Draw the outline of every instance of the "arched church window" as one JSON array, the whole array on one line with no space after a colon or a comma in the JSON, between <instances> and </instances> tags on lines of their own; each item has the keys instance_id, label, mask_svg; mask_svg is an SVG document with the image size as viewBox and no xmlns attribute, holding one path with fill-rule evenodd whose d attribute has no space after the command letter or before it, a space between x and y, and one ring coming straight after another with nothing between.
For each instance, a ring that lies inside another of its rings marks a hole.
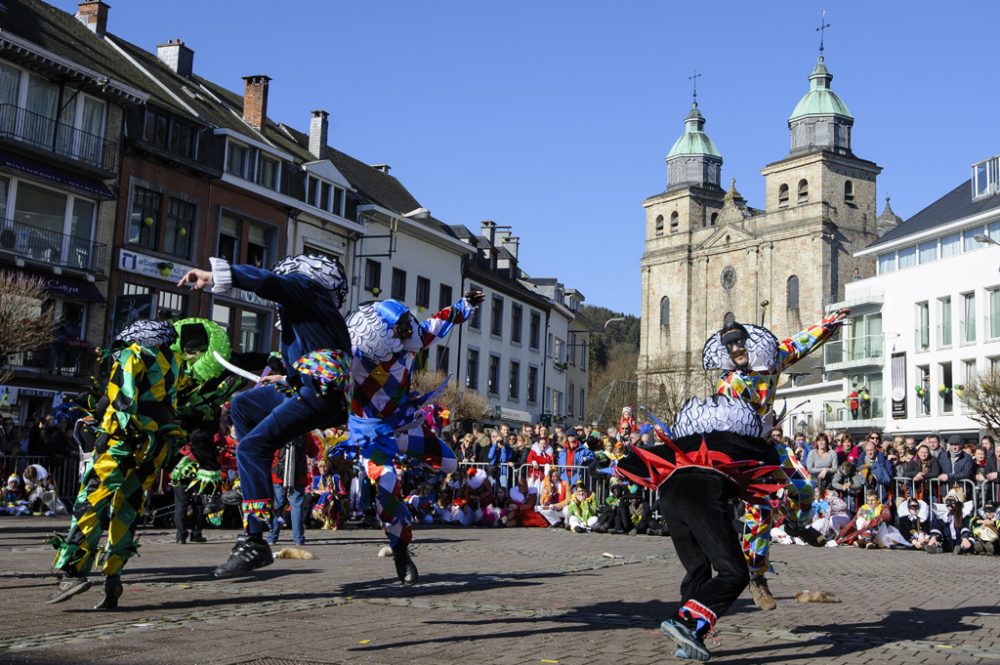
<instances>
[{"instance_id":1,"label":"arched church window","mask_svg":"<svg viewBox=\"0 0 1000 665\"><path fill-rule=\"evenodd\" d=\"M846 180L844 187L844 196L845 202L854 202L854 189L852 180Z\"/></svg>"},{"instance_id":2,"label":"arched church window","mask_svg":"<svg viewBox=\"0 0 1000 665\"><path fill-rule=\"evenodd\" d=\"M663 235L664 229L664 219L662 215L657 215L655 222L655 233L657 237Z\"/></svg>"},{"instance_id":3,"label":"arched church window","mask_svg":"<svg viewBox=\"0 0 1000 665\"><path fill-rule=\"evenodd\" d=\"M795 275L793 275L788 278L786 285L786 308L791 311L792 310L799 310L799 278Z\"/></svg>"},{"instance_id":4,"label":"arched church window","mask_svg":"<svg viewBox=\"0 0 1000 665\"><path fill-rule=\"evenodd\" d=\"M679 215L675 210L670 217L670 233L676 233L679 229Z\"/></svg>"},{"instance_id":5,"label":"arched church window","mask_svg":"<svg viewBox=\"0 0 1000 665\"><path fill-rule=\"evenodd\" d=\"M660 325L667 328L670 324L670 304L669 297L665 296L661 298L660 305Z\"/></svg>"},{"instance_id":6,"label":"arched church window","mask_svg":"<svg viewBox=\"0 0 1000 665\"><path fill-rule=\"evenodd\" d=\"M718 220L719 213L712 213L710 219L710 224L711 226L715 226Z\"/></svg>"},{"instance_id":7,"label":"arched church window","mask_svg":"<svg viewBox=\"0 0 1000 665\"><path fill-rule=\"evenodd\" d=\"M797 203L801 204L807 202L809 197L808 190L808 183L806 179L801 179L798 184L798 192Z\"/></svg>"},{"instance_id":8,"label":"arched church window","mask_svg":"<svg viewBox=\"0 0 1000 665\"><path fill-rule=\"evenodd\" d=\"M789 202L789 188L787 184L783 184L779 186L778 197L778 206L783 207L787 206Z\"/></svg>"}]
</instances>

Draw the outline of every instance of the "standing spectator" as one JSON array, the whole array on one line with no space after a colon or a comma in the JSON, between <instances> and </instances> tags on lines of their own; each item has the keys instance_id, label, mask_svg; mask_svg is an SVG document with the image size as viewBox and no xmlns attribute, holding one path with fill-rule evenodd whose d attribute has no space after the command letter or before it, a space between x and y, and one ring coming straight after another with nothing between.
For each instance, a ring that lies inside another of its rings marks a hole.
<instances>
[{"instance_id":1,"label":"standing spectator","mask_svg":"<svg viewBox=\"0 0 1000 665\"><path fill-rule=\"evenodd\" d=\"M596 460L594 454L588 447L579 445L578 435L572 427L566 434L566 446L558 455L557 464L563 468L562 475L563 480L573 486L580 482L586 477L585 472L578 467L587 467Z\"/></svg>"},{"instance_id":2,"label":"standing spectator","mask_svg":"<svg viewBox=\"0 0 1000 665\"><path fill-rule=\"evenodd\" d=\"M894 475L894 470L892 465L878 447L877 441L880 437L875 432L865 444L865 449L858 459L858 464L869 491L875 491L881 503L888 500L889 489Z\"/></svg>"},{"instance_id":3,"label":"standing spectator","mask_svg":"<svg viewBox=\"0 0 1000 665\"><path fill-rule=\"evenodd\" d=\"M981 446L986 452L987 458L994 456L994 442L992 436L987 434L982 437L981 442Z\"/></svg>"},{"instance_id":4,"label":"standing spectator","mask_svg":"<svg viewBox=\"0 0 1000 665\"><path fill-rule=\"evenodd\" d=\"M940 458L941 473L938 477L939 481L951 483L964 480L971 480L974 472L974 463L971 457L963 451L961 438L957 435L952 435L949 439L946 454Z\"/></svg>"},{"instance_id":5,"label":"standing spectator","mask_svg":"<svg viewBox=\"0 0 1000 665\"><path fill-rule=\"evenodd\" d=\"M838 467L838 457L835 451L831 450L829 440L826 434L822 432L817 435L812 452L808 455L806 467L811 477L815 479L821 495L825 489L829 486Z\"/></svg>"},{"instance_id":6,"label":"standing spectator","mask_svg":"<svg viewBox=\"0 0 1000 665\"><path fill-rule=\"evenodd\" d=\"M867 386L863 385L858 392L858 400L860 405L861 417L866 420L871 418L871 394Z\"/></svg>"},{"instance_id":7,"label":"standing spectator","mask_svg":"<svg viewBox=\"0 0 1000 665\"><path fill-rule=\"evenodd\" d=\"M930 495L927 482L937 478L941 475L941 468L938 459L931 454L929 447L925 444L921 444L917 449L916 455L900 469L900 476L911 479L913 483L912 496L921 499L929 499Z\"/></svg>"},{"instance_id":8,"label":"standing spectator","mask_svg":"<svg viewBox=\"0 0 1000 665\"><path fill-rule=\"evenodd\" d=\"M494 483L498 483L500 487L506 488L510 487L514 456L514 450L508 441L504 439L502 433L492 432L491 437L491 445L488 452L487 459L491 469L491 477Z\"/></svg>"},{"instance_id":9,"label":"standing spectator","mask_svg":"<svg viewBox=\"0 0 1000 665\"><path fill-rule=\"evenodd\" d=\"M477 455L477 448L472 434L464 434L459 445L456 450L456 456L460 463L471 463L476 461Z\"/></svg>"},{"instance_id":10,"label":"standing spectator","mask_svg":"<svg viewBox=\"0 0 1000 665\"><path fill-rule=\"evenodd\" d=\"M940 436L935 433L931 433L926 438L924 442L927 444L931 455L941 461L941 459L947 452L941 447Z\"/></svg>"},{"instance_id":11,"label":"standing spectator","mask_svg":"<svg viewBox=\"0 0 1000 665\"><path fill-rule=\"evenodd\" d=\"M840 493L848 503L849 507L858 505L857 500L862 492L864 487L864 479L858 471L854 463L850 461L844 461L838 468L832 480L831 486Z\"/></svg>"},{"instance_id":12,"label":"standing spectator","mask_svg":"<svg viewBox=\"0 0 1000 665\"><path fill-rule=\"evenodd\" d=\"M859 405L859 393L857 384L853 384L852 391L848 396L848 404L852 420L858 419Z\"/></svg>"},{"instance_id":13,"label":"standing spectator","mask_svg":"<svg viewBox=\"0 0 1000 665\"><path fill-rule=\"evenodd\" d=\"M274 485L274 509L270 532L267 539L270 544L276 544L283 524L282 514L286 501L289 506L293 541L297 545L303 545L305 541L305 494L308 472L306 457L319 457L321 452L315 439L307 434L297 438L275 451L272 469L272 481Z\"/></svg>"},{"instance_id":14,"label":"standing spectator","mask_svg":"<svg viewBox=\"0 0 1000 665\"><path fill-rule=\"evenodd\" d=\"M986 450L980 446L974 452L973 458L974 464L974 478L977 483L983 483L986 479L986 473L987 461Z\"/></svg>"},{"instance_id":15,"label":"standing spectator","mask_svg":"<svg viewBox=\"0 0 1000 665\"><path fill-rule=\"evenodd\" d=\"M532 444L527 457L527 464L532 465L528 472L528 485L540 491L546 474L548 466L554 464L554 453L546 438L540 438L536 442Z\"/></svg>"}]
</instances>

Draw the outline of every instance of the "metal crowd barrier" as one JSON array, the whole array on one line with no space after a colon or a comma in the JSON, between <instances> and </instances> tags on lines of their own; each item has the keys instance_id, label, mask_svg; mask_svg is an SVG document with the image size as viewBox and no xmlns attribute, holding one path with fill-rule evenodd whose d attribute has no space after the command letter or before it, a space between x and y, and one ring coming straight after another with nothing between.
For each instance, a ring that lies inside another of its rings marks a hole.
<instances>
[{"instance_id":1,"label":"metal crowd barrier","mask_svg":"<svg viewBox=\"0 0 1000 665\"><path fill-rule=\"evenodd\" d=\"M55 458L48 456L14 456L3 458L2 465L3 482L13 473L22 478L24 470L30 465L37 464L43 467L49 474L60 498L66 503L67 508L71 508L79 490L80 477L76 457Z\"/></svg>"}]
</instances>

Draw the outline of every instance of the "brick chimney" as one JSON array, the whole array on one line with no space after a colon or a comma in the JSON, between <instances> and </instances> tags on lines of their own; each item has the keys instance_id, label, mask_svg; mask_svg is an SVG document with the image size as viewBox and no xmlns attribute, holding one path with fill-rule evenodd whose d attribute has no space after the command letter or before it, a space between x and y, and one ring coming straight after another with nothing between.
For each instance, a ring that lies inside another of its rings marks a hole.
<instances>
[{"instance_id":1,"label":"brick chimney","mask_svg":"<svg viewBox=\"0 0 1000 665\"><path fill-rule=\"evenodd\" d=\"M100 0L86 0L79 3L77 12L75 16L79 20L98 36L103 37L107 29L108 11L111 7Z\"/></svg>"},{"instance_id":2,"label":"brick chimney","mask_svg":"<svg viewBox=\"0 0 1000 665\"><path fill-rule=\"evenodd\" d=\"M256 129L262 129L266 118L267 108L268 89L270 78L264 74L243 77L245 84L243 107L243 120Z\"/></svg>"},{"instance_id":3,"label":"brick chimney","mask_svg":"<svg viewBox=\"0 0 1000 665\"><path fill-rule=\"evenodd\" d=\"M179 75L186 77L191 77L193 70L193 59L194 53L181 39L173 39L164 44L158 45L157 50L157 56L160 61Z\"/></svg>"},{"instance_id":4,"label":"brick chimney","mask_svg":"<svg viewBox=\"0 0 1000 665\"><path fill-rule=\"evenodd\" d=\"M310 128L309 133L309 151L316 159L321 159L328 140L328 112L321 110L314 110L311 114Z\"/></svg>"}]
</instances>

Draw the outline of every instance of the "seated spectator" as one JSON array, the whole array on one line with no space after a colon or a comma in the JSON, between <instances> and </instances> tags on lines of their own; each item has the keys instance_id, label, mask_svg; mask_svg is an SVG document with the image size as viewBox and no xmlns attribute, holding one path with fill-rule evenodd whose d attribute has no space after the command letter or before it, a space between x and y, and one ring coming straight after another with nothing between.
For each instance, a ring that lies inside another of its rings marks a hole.
<instances>
[{"instance_id":1,"label":"seated spectator","mask_svg":"<svg viewBox=\"0 0 1000 665\"><path fill-rule=\"evenodd\" d=\"M572 496L566 507L567 521L568 528L577 533L589 532L598 520L598 508L595 496L589 492L584 482L578 482L574 485Z\"/></svg>"},{"instance_id":2,"label":"seated spectator","mask_svg":"<svg viewBox=\"0 0 1000 665\"><path fill-rule=\"evenodd\" d=\"M317 462L317 472L311 479L308 491L313 500L311 515L320 524L322 529L331 530L336 530L341 526L342 516L342 501L346 493L339 475L332 472L332 464L325 458Z\"/></svg>"},{"instance_id":3,"label":"seated spectator","mask_svg":"<svg viewBox=\"0 0 1000 665\"><path fill-rule=\"evenodd\" d=\"M467 480L469 505L473 513L473 523L478 526L492 527L497 525L501 516L499 511L494 506L495 496L489 476L484 470L472 467L467 470ZM503 497L506 499L506 492Z\"/></svg>"},{"instance_id":4,"label":"seated spectator","mask_svg":"<svg viewBox=\"0 0 1000 665\"><path fill-rule=\"evenodd\" d=\"M975 540L974 545L974 551L978 554L988 554L993 555L1000 554L1000 519L997 514L996 505L993 501L987 501L983 507L981 516L972 519L972 532Z\"/></svg>"},{"instance_id":5,"label":"seated spectator","mask_svg":"<svg viewBox=\"0 0 1000 665\"><path fill-rule=\"evenodd\" d=\"M48 509L43 501L43 493L55 489L47 469L37 463L28 465L24 470L22 474L23 487L30 510L34 513L39 514Z\"/></svg>"},{"instance_id":6,"label":"seated spectator","mask_svg":"<svg viewBox=\"0 0 1000 665\"><path fill-rule=\"evenodd\" d=\"M0 514L19 517L31 515L31 511L28 506L20 479L16 473L9 476L4 490L2 502L0 502Z\"/></svg>"},{"instance_id":7,"label":"seated spectator","mask_svg":"<svg viewBox=\"0 0 1000 665\"><path fill-rule=\"evenodd\" d=\"M438 492L438 502L435 510L436 518L443 523L464 526L468 526L474 522L474 512L469 504L469 490L466 481L466 474L460 471L449 474L445 477Z\"/></svg>"},{"instance_id":8,"label":"seated spectator","mask_svg":"<svg viewBox=\"0 0 1000 665\"><path fill-rule=\"evenodd\" d=\"M610 490L603 505L599 507L598 520L592 529L596 533L605 533L620 534L625 533L626 525L630 529L628 515L625 504L625 484L615 477L610 486Z\"/></svg>"},{"instance_id":9,"label":"seated spectator","mask_svg":"<svg viewBox=\"0 0 1000 665\"><path fill-rule=\"evenodd\" d=\"M953 552L957 554L965 554L973 552L974 547L973 536L968 519L964 517L964 494L960 488L954 488L948 491L944 501L945 510L942 516L935 515L931 521L930 538L925 548L928 553Z\"/></svg>"},{"instance_id":10,"label":"seated spectator","mask_svg":"<svg viewBox=\"0 0 1000 665\"><path fill-rule=\"evenodd\" d=\"M818 488L822 491L829 487L839 464L836 452L830 449L830 443L826 434L821 432L816 437L813 449L809 454L806 461L806 468Z\"/></svg>"},{"instance_id":11,"label":"seated spectator","mask_svg":"<svg viewBox=\"0 0 1000 665\"><path fill-rule=\"evenodd\" d=\"M905 504L905 509L900 509L897 521L897 527L904 539L915 549L923 549L927 544L930 537L929 515L930 511L926 502L911 497L900 501L900 508Z\"/></svg>"},{"instance_id":12,"label":"seated spectator","mask_svg":"<svg viewBox=\"0 0 1000 665\"><path fill-rule=\"evenodd\" d=\"M510 492L509 499L506 509L502 510L502 516L501 520L507 527L544 527L549 525L546 519L535 510L539 498L537 490L529 485L526 477L520 477Z\"/></svg>"},{"instance_id":13,"label":"seated spectator","mask_svg":"<svg viewBox=\"0 0 1000 665\"><path fill-rule=\"evenodd\" d=\"M838 468L834 475L831 486L845 497L859 494L864 488L864 479L858 471L854 463L850 461L844 461Z\"/></svg>"},{"instance_id":14,"label":"seated spectator","mask_svg":"<svg viewBox=\"0 0 1000 665\"><path fill-rule=\"evenodd\" d=\"M854 519L845 526L838 535L836 541L838 545L850 545L872 549L881 547L886 548L894 546L909 546L908 542L903 538L898 530L891 526L891 512L889 506L882 503L876 488L872 488L867 495L867 502L860 507Z\"/></svg>"},{"instance_id":15,"label":"seated spectator","mask_svg":"<svg viewBox=\"0 0 1000 665\"><path fill-rule=\"evenodd\" d=\"M974 463L970 455L962 449L962 442L960 436L953 435L949 438L946 453L940 457L941 472L937 479L950 484L959 481L972 479L974 472Z\"/></svg>"},{"instance_id":16,"label":"seated spectator","mask_svg":"<svg viewBox=\"0 0 1000 665\"><path fill-rule=\"evenodd\" d=\"M931 497L928 488L928 481L938 478L941 472L940 464L937 458L932 455L929 446L922 444L917 448L915 456L899 470L899 476L913 480L912 489L907 489L916 499L927 500Z\"/></svg>"},{"instance_id":17,"label":"seated spectator","mask_svg":"<svg viewBox=\"0 0 1000 665\"><path fill-rule=\"evenodd\" d=\"M557 526L565 520L566 516L564 511L569 500L570 494L568 483L560 478L559 469L551 469L544 482L540 494L539 505L535 508L548 522L551 527Z\"/></svg>"},{"instance_id":18,"label":"seated spectator","mask_svg":"<svg viewBox=\"0 0 1000 665\"><path fill-rule=\"evenodd\" d=\"M821 490L818 486L814 491L814 499L812 513L813 520L811 526L826 537L828 541L834 541L837 535L850 521L846 502L832 489Z\"/></svg>"},{"instance_id":19,"label":"seated spectator","mask_svg":"<svg viewBox=\"0 0 1000 665\"><path fill-rule=\"evenodd\" d=\"M638 486L631 484L628 488L628 492L625 496L625 507L629 521L627 525L629 528L628 535L647 534L651 529L651 509L649 504L644 498ZM649 535L660 535L659 531L657 533Z\"/></svg>"}]
</instances>

